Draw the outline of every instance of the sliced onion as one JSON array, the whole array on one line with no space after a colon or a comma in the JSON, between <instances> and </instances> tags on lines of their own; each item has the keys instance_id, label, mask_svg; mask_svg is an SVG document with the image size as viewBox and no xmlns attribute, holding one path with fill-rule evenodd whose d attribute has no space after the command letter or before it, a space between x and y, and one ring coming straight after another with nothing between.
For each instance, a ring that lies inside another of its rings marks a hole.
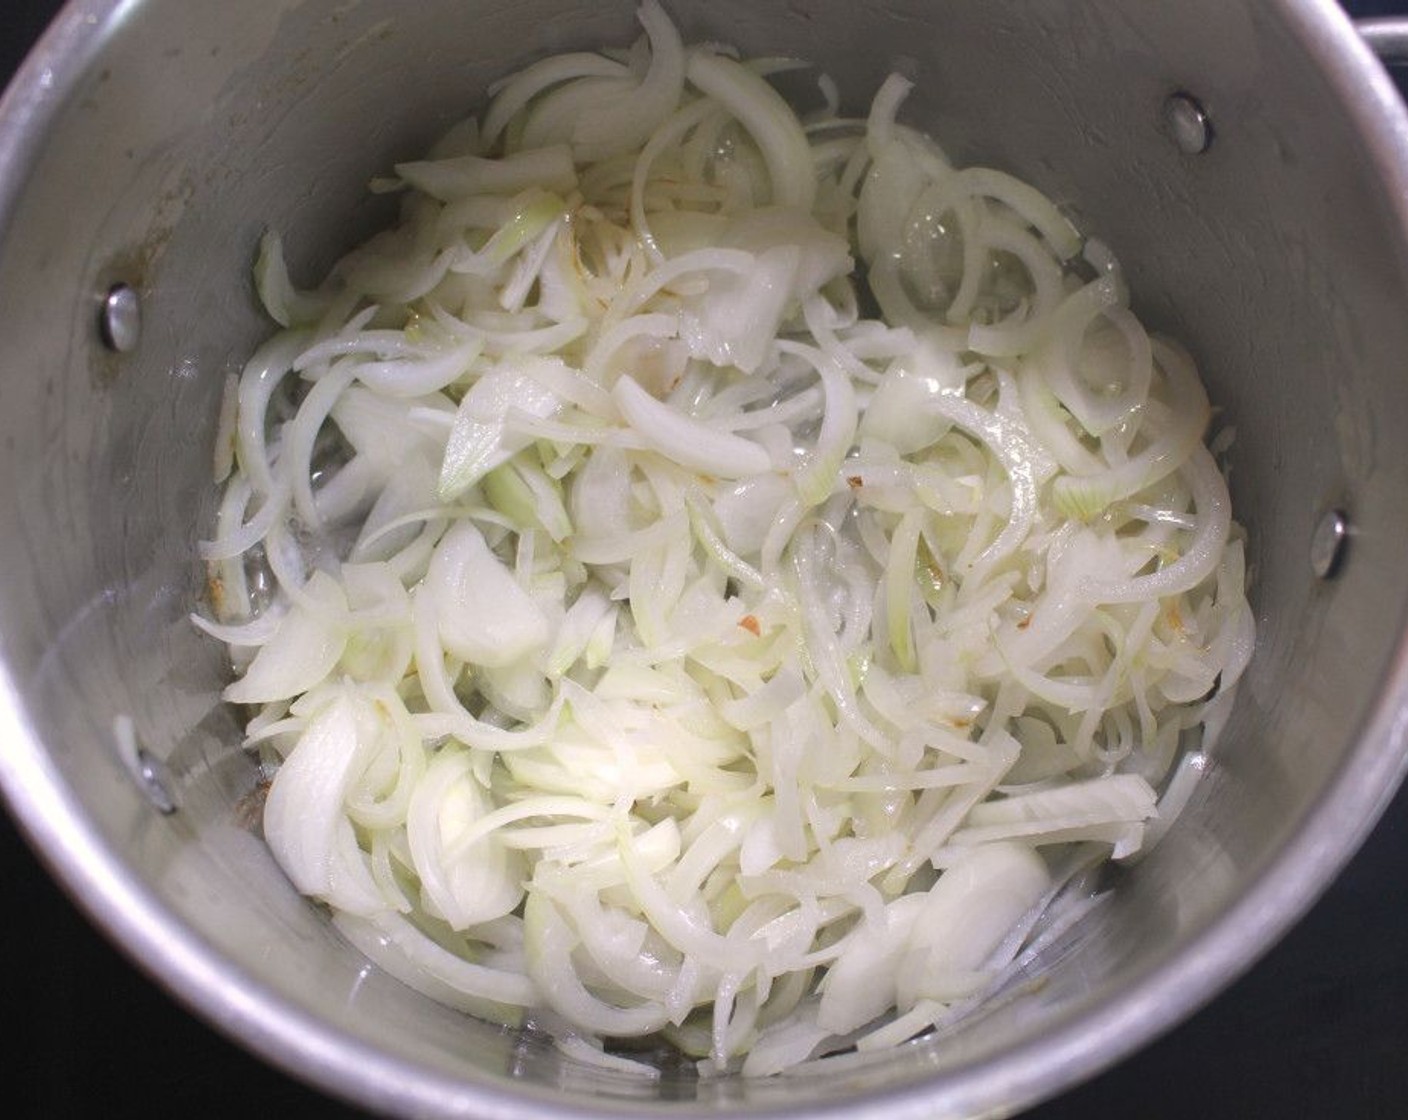
<instances>
[{"instance_id":1,"label":"sliced onion","mask_svg":"<svg viewBox=\"0 0 1408 1120\"><path fill-rule=\"evenodd\" d=\"M749 131L767 163L775 203L809 212L812 207L816 189L807 140L793 112L771 86L739 63L722 55L696 50L690 54L686 73L690 83L725 106Z\"/></svg>"},{"instance_id":2,"label":"sliced onion","mask_svg":"<svg viewBox=\"0 0 1408 1120\"><path fill-rule=\"evenodd\" d=\"M450 529L437 547L420 595L433 597L440 638L449 652L470 662L489 667L509 665L546 646L550 628L541 608L514 578L510 570L491 552L481 532L469 521L461 521Z\"/></svg>"},{"instance_id":3,"label":"sliced onion","mask_svg":"<svg viewBox=\"0 0 1408 1120\"><path fill-rule=\"evenodd\" d=\"M445 1004L510 1025L531 1019L590 1067L634 1077L637 1064L608 1052L607 1037L657 1035L721 1071L760 1075L863 1060L1014 988L1087 911L1096 858L1133 859L1164 833L1191 783L1178 752L1216 739L1255 642L1242 537L1203 432L1211 409L1189 356L1140 326L1114 255L1072 229L1057 204L998 170L954 167L936 143L897 121L911 83L892 75L862 120L837 118L834 82L818 80L826 107L802 122L767 81L795 59L735 60L724 47L686 47L658 0L644 0L630 49L545 58L505 81L483 121L464 121L374 190L399 192L399 224L348 254L314 292L293 288L276 235L264 238L255 284L281 331L227 390L213 466L227 480L206 558L213 621L195 624L226 643L238 678L226 696L255 705L245 736L276 771L264 827L293 885L327 903L347 937L396 977Z\"/></svg>"},{"instance_id":4,"label":"sliced onion","mask_svg":"<svg viewBox=\"0 0 1408 1120\"><path fill-rule=\"evenodd\" d=\"M754 442L692 419L651 396L632 377L619 378L613 390L613 396L625 419L643 438L648 446L688 469L721 478L740 478L763 473L772 466L768 454Z\"/></svg>"}]
</instances>

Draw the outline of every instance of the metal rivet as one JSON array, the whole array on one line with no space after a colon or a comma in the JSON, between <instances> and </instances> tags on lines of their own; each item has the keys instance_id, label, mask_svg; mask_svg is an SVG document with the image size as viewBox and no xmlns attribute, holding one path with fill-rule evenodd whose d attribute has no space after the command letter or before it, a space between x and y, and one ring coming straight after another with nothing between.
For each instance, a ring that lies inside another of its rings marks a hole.
<instances>
[{"instance_id":1,"label":"metal rivet","mask_svg":"<svg viewBox=\"0 0 1408 1120\"><path fill-rule=\"evenodd\" d=\"M117 755L148 799L161 813L168 814L177 810L176 798L172 795L168 769L161 759L139 746L133 718L124 713L113 717L112 729Z\"/></svg>"},{"instance_id":2,"label":"metal rivet","mask_svg":"<svg viewBox=\"0 0 1408 1120\"><path fill-rule=\"evenodd\" d=\"M1169 96L1163 105L1163 120L1166 131L1180 150L1189 155L1199 154L1207 150L1213 140L1213 131L1210 119L1200 103L1189 94L1180 92Z\"/></svg>"},{"instance_id":3,"label":"metal rivet","mask_svg":"<svg viewBox=\"0 0 1408 1120\"><path fill-rule=\"evenodd\" d=\"M1323 514L1314 531L1310 547L1310 560L1313 573L1318 579L1327 579L1336 573L1342 561L1349 534L1349 525L1347 517L1342 511L1332 509Z\"/></svg>"},{"instance_id":4,"label":"metal rivet","mask_svg":"<svg viewBox=\"0 0 1408 1120\"><path fill-rule=\"evenodd\" d=\"M161 813L168 814L175 812L177 806L167 784L164 764L146 751L139 749L137 753L137 770L141 783L148 798Z\"/></svg>"},{"instance_id":5,"label":"metal rivet","mask_svg":"<svg viewBox=\"0 0 1408 1120\"><path fill-rule=\"evenodd\" d=\"M138 293L129 284L119 283L111 288L104 297L100 319L100 333L104 344L108 349L121 353L127 353L135 349L140 339L141 327L141 308Z\"/></svg>"}]
</instances>

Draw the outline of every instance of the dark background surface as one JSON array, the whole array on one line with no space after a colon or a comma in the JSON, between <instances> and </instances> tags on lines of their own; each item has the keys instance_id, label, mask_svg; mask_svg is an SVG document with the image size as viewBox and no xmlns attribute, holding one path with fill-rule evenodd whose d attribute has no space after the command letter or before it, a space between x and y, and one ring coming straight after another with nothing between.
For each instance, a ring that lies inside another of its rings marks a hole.
<instances>
[{"instance_id":1,"label":"dark background surface","mask_svg":"<svg viewBox=\"0 0 1408 1120\"><path fill-rule=\"evenodd\" d=\"M1133 1117L1149 1120L1285 1117L1408 1118L1408 791L1398 796L1362 851L1311 913L1251 972L1190 1021L1102 1076L1027 1114L1026 1120ZM0 1015L5 1037L0 1057L0 1114L23 1118L294 1115L312 1120L362 1116L275 1072L191 1017L139 973L82 918L32 857L7 817L0 815ZM10 75L59 5L53 0L0 0L0 82ZM1345 5L1355 15L1408 13L1408 0L1353 0Z\"/></svg>"}]
</instances>

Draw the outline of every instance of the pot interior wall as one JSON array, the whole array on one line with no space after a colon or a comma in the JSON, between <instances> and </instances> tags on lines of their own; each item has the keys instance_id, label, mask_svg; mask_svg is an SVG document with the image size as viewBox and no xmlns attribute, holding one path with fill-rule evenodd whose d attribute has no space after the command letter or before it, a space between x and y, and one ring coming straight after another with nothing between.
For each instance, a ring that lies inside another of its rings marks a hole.
<instances>
[{"instance_id":1,"label":"pot interior wall","mask_svg":"<svg viewBox=\"0 0 1408 1120\"><path fill-rule=\"evenodd\" d=\"M903 119L931 130L959 162L985 162L1034 181L1119 253L1146 319L1189 344L1236 440L1229 455L1235 508L1249 533L1261 645L1213 768L1164 845L1127 875L1040 986L964 1031L830 1076L749 1084L667 1075L654 1085L584 1070L538 1041L461 1018L364 966L319 911L295 896L248 825L257 773L217 695L227 675L220 651L187 623L204 590L194 544L212 524L212 433L224 379L266 332L248 278L256 240L267 226L285 232L295 277L308 282L390 213L363 185L479 103L487 82L545 51L631 40L632 4L538 0L357 4L150 0L100 9L98 45L44 107L51 127L13 188L0 259L0 459L6 484L0 503L0 616L8 671L51 776L118 871L195 953L213 950L247 999L184 992L210 1016L267 1054L367 1103L447 1111L465 1106L456 1079L613 1110L652 1100L803 1108L947 1074L937 1097L957 1111L1015 1103L1052 1088L1055 1044L1083 1071L1139 1042L1117 1023L1165 1021L1137 1004L1258 879L1364 752L1389 746L1362 740L1395 657L1404 620L1408 463L1391 438L1408 419L1408 324L1403 231L1349 117L1296 31L1313 5L1174 5L879 2L762 5L736 0L670 5L687 35L820 60L857 112L892 67L919 81ZM95 328L96 296L121 279L142 292L146 327L137 351L119 358L102 350ZM1341 576L1317 584L1306 559L1316 516L1331 504L1348 509L1358 532ZM1192 90L1213 115L1217 139L1204 156L1182 155L1160 128L1165 96ZM162 815L143 794L113 730L122 715L165 772L179 809ZM1003 1050L1028 1056L996 1099L984 1074ZM346 1049L339 1059L319 1051L330 1036Z\"/></svg>"}]
</instances>

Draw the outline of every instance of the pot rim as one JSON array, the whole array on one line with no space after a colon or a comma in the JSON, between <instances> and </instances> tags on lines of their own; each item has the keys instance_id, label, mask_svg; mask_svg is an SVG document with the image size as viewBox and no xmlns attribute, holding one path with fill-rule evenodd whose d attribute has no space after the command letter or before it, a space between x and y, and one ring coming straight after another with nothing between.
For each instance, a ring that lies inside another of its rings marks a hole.
<instances>
[{"instance_id":1,"label":"pot rim","mask_svg":"<svg viewBox=\"0 0 1408 1120\"><path fill-rule=\"evenodd\" d=\"M372 1109L409 1114L524 1120L654 1114L661 1109L615 1100L597 1107L571 1103L531 1083L469 1083L387 1055L288 1003L227 961L164 905L92 826L32 729L9 665L0 665L0 792L34 851L83 912L141 969L181 1003L237 1043L321 1091ZM1274 855L1250 889L1172 957L1098 1005L1074 1012L1052 1031L955 1073L832 1103L768 1110L768 1114L916 1120L936 1113L1005 1115L1054 1095L1109 1067L1187 1018L1251 966L1311 907L1368 836L1408 770L1408 641L1405 634L1393 654L1375 704L1336 778L1308 811L1305 825ZM0 238L47 132L107 40L140 0L69 0L0 98ZM1408 257L1408 115L1393 83L1333 0L1280 0L1278 10L1336 92L1355 124L1402 230L1400 256ZM687 1104L673 1107L673 1116L716 1110Z\"/></svg>"}]
</instances>

